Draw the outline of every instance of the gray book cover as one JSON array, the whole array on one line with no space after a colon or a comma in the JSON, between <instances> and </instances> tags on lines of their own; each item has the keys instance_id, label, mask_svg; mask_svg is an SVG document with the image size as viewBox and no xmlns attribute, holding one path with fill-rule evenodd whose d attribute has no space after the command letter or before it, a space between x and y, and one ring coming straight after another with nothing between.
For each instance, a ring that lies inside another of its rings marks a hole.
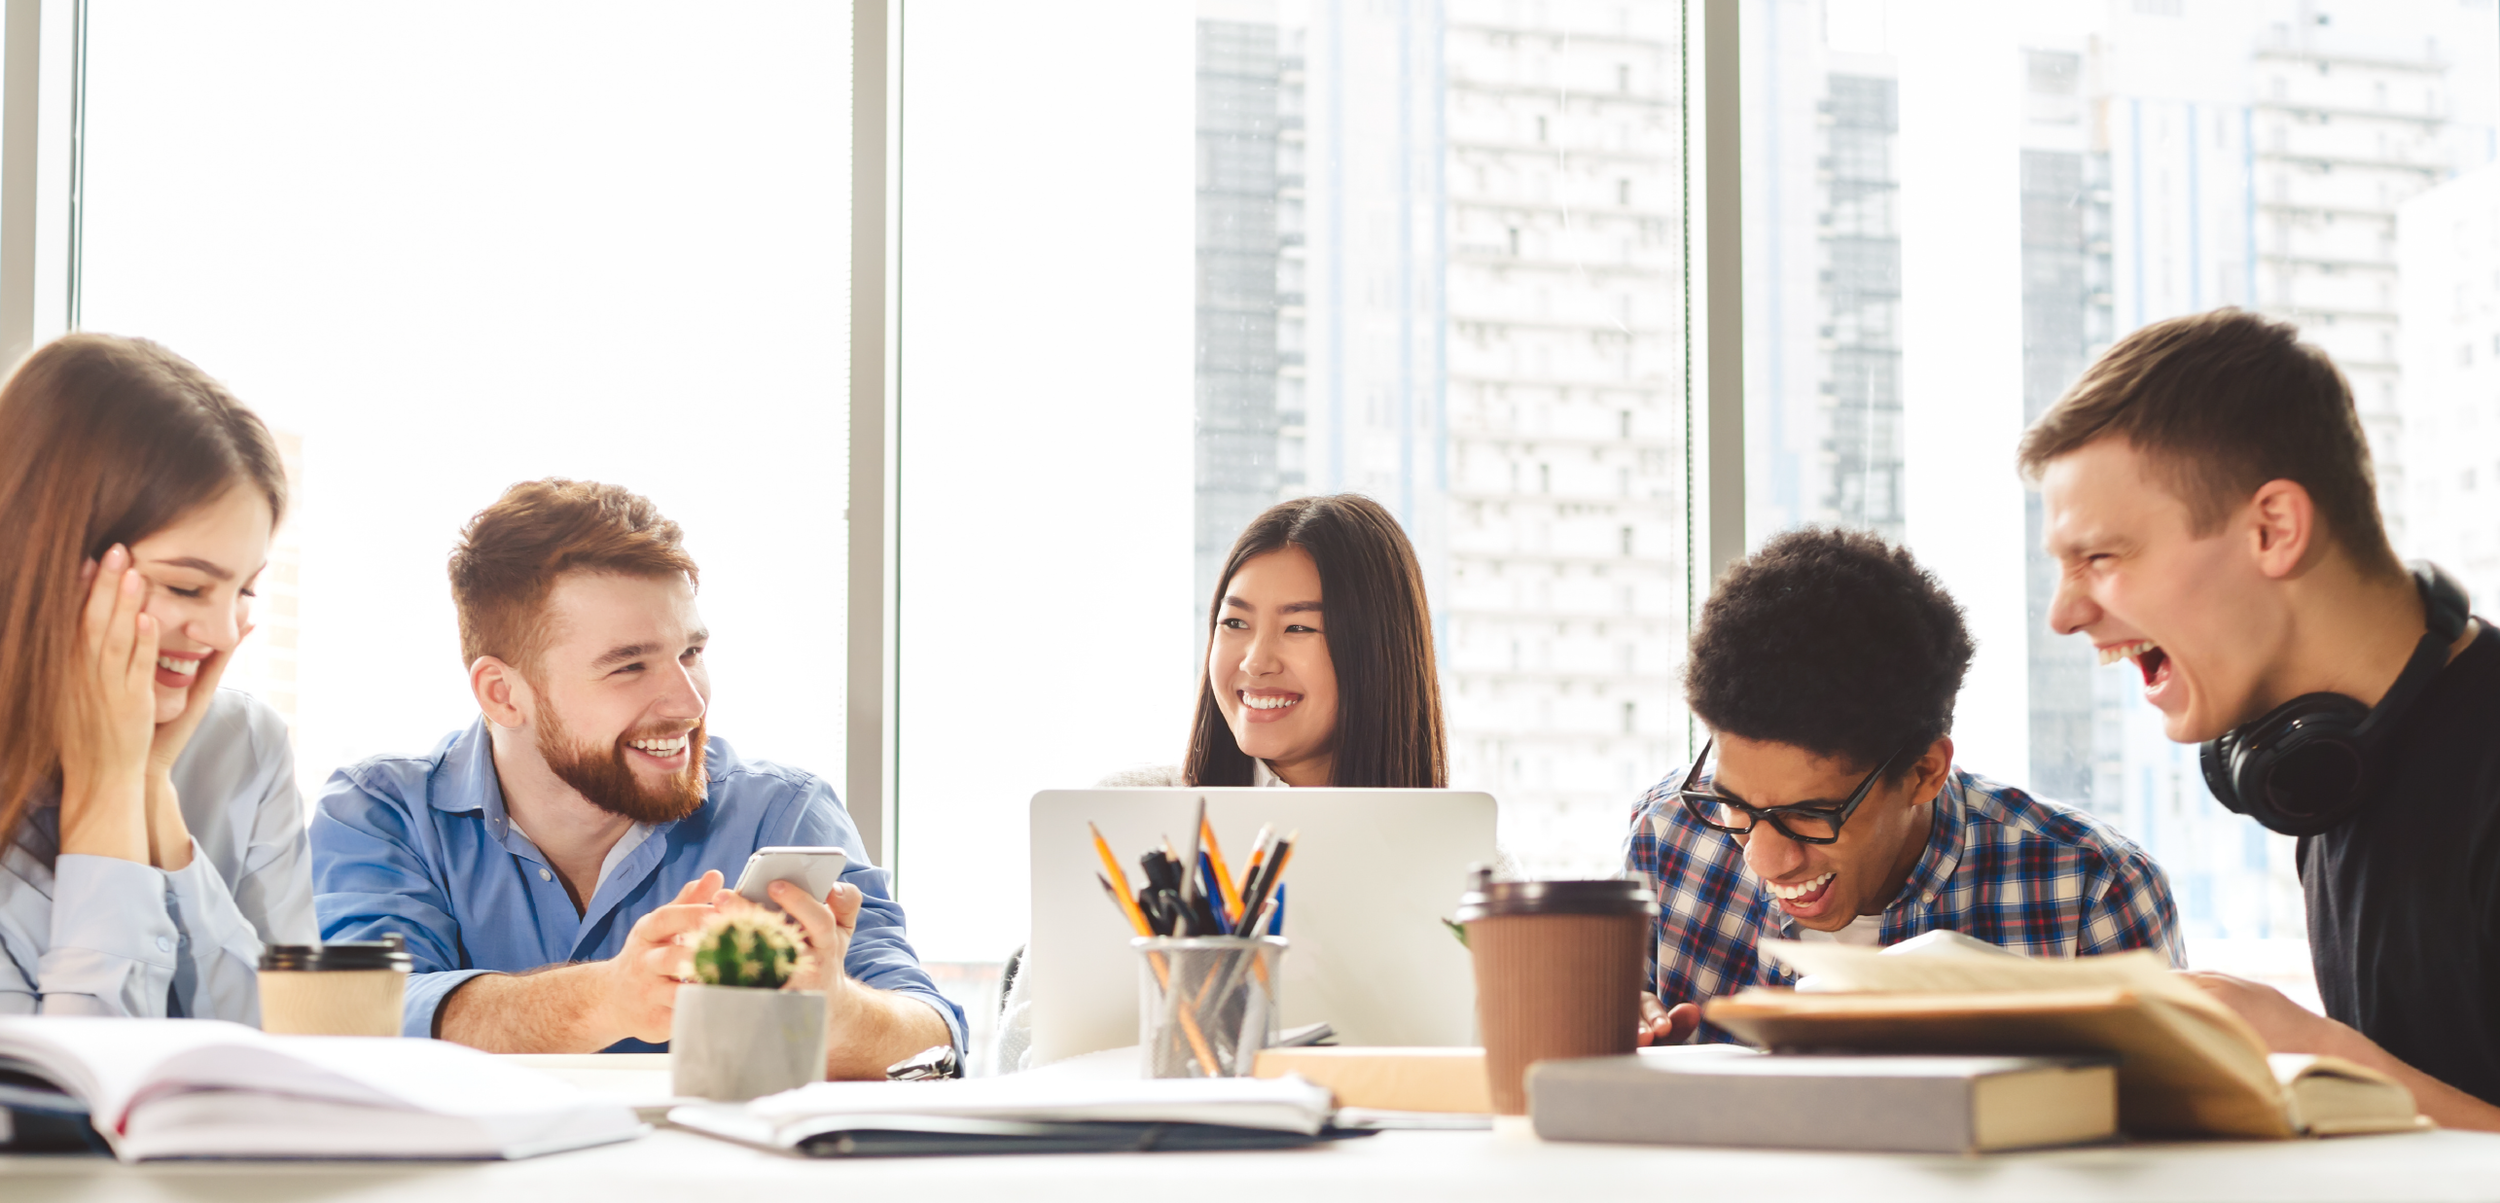
<instances>
[{"instance_id":1,"label":"gray book cover","mask_svg":"<svg viewBox=\"0 0 2500 1203\"><path fill-rule=\"evenodd\" d=\"M2116 1134L2116 1073L2107 1060L2077 1057L1730 1054L1696 1048L1657 1050L1641 1055L1541 1062L1527 1078L1532 1123L1539 1136L1548 1140L1868 1151L1962 1153L2079 1143L2110 1138Z\"/></svg>"}]
</instances>

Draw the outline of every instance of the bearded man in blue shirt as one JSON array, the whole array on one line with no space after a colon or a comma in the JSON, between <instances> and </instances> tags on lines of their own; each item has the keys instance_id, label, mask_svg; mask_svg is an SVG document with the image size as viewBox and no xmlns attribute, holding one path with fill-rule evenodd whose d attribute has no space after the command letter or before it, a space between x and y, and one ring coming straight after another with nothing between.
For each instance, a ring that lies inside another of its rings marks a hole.
<instances>
[{"instance_id":1,"label":"bearded man in blue shirt","mask_svg":"<svg viewBox=\"0 0 2500 1203\"><path fill-rule=\"evenodd\" d=\"M468 524L449 567L471 689L482 715L422 756L377 756L332 775L310 828L317 912L326 941L403 936L414 960L403 1030L509 1054L663 1049L677 987L691 976L691 939L714 913L744 905L722 886L760 847L841 846L850 858L842 880L821 901L784 882L770 893L805 935L810 969L795 986L828 993L828 1077L879 1078L886 1066L939 1044L964 1045L963 1013L938 993L906 939L903 914L830 786L807 772L740 757L704 726L711 691L695 594L697 571L677 527L643 498L613 485L550 479L516 485Z\"/></svg>"}]
</instances>

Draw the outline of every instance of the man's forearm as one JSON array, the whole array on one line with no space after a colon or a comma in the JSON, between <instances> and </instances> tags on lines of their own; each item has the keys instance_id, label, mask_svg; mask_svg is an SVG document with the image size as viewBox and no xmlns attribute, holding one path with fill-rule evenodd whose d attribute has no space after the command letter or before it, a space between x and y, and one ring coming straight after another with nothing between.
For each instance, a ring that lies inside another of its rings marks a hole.
<instances>
[{"instance_id":1,"label":"man's forearm","mask_svg":"<svg viewBox=\"0 0 2500 1203\"><path fill-rule=\"evenodd\" d=\"M523 974L486 974L470 979L452 992L444 1002L437 1032L442 1039L497 1053L594 1053L623 1038L598 1029L602 984L593 964L573 964L542 969Z\"/></svg>"},{"instance_id":2,"label":"man's forearm","mask_svg":"<svg viewBox=\"0 0 2500 1203\"><path fill-rule=\"evenodd\" d=\"M2352 1034L2344 1046L2333 1049L2333 1054L2389 1075L2409 1089L2413 1095L2419 1112L2443 1128L2500 1132L2500 1108L2452 1086L2408 1064L2358 1032L2347 1029Z\"/></svg>"},{"instance_id":3,"label":"man's forearm","mask_svg":"<svg viewBox=\"0 0 2500 1203\"><path fill-rule=\"evenodd\" d=\"M930 1004L915 996L879 990L846 980L837 987L852 996L838 1008L828 1037L827 1078L836 1080L881 1079L888 1066L932 1046L953 1043L952 1029Z\"/></svg>"}]
</instances>

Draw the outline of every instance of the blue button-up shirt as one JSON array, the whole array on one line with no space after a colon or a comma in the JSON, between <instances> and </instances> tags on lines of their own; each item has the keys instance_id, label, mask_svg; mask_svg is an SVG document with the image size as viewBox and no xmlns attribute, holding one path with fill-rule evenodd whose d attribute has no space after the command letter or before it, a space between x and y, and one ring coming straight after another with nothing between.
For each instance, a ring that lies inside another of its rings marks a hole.
<instances>
[{"instance_id":1,"label":"blue button-up shirt","mask_svg":"<svg viewBox=\"0 0 2500 1203\"><path fill-rule=\"evenodd\" d=\"M740 760L724 739L706 741L709 790L705 804L688 818L658 825L608 870L579 914L546 857L509 819L482 719L447 737L427 756L380 756L336 771L325 785L310 830L316 908L324 940L370 940L395 931L405 938L414 963L406 998L404 1033L432 1035L441 1003L457 986L480 974L607 959L620 952L634 922L710 869L734 883L752 852L767 846L840 846L850 857L843 880L861 890L864 901L843 968L863 985L922 998L945 1018L960 1053L966 1036L963 1012L940 994L918 962L884 871L872 866L850 819L829 785L811 774L768 762ZM627 1039L608 1051L640 1051L664 1047Z\"/></svg>"}]
</instances>

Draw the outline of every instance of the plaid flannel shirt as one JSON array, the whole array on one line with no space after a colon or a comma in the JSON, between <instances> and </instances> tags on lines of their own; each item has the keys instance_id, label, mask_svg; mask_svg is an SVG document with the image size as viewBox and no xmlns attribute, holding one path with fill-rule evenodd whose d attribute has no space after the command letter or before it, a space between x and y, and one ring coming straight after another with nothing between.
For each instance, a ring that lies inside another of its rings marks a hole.
<instances>
[{"instance_id":1,"label":"plaid flannel shirt","mask_svg":"<svg viewBox=\"0 0 2500 1203\"><path fill-rule=\"evenodd\" d=\"M1937 798L1927 846L1898 897L1883 912L1880 942L1887 946L1932 930L1954 930L2032 956L2074 957L2148 947L2161 950L2175 967L2185 965L2175 906L2166 877L2141 848L2087 814L1956 769ZM1634 813L1627 854L1629 868L1651 887L1661 907L1650 950L1649 982L1663 1003L1700 1002L1751 985L1793 985L1796 975L1761 960L1756 949L1764 938L1796 939L1797 927L1745 865L1737 838L1695 821L1676 796L1684 773L1679 771L1646 794ZM1705 1023L1697 1040L1729 1041L1733 1036Z\"/></svg>"}]
</instances>

